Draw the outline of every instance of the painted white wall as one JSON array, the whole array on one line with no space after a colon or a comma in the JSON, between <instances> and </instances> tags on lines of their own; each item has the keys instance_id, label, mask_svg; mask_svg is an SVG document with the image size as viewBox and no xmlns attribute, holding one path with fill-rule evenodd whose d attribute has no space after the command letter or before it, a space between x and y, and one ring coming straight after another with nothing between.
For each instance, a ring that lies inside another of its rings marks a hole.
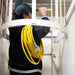
<instances>
[{"instance_id":1,"label":"painted white wall","mask_svg":"<svg viewBox=\"0 0 75 75\"><path fill-rule=\"evenodd\" d=\"M4 39L0 38L0 75L4 74L3 73L3 61L2 57L3 59L3 53L2 55L3 51L3 48L2 50L3 44L3 40Z\"/></svg>"},{"instance_id":2,"label":"painted white wall","mask_svg":"<svg viewBox=\"0 0 75 75\"><path fill-rule=\"evenodd\" d=\"M71 18L69 22L67 27L68 31L68 38L66 38L64 50L63 59L63 60L62 64L63 62L62 67L62 72L63 74L61 75L75 75L75 10L74 13L73 13Z\"/></svg>"}]
</instances>

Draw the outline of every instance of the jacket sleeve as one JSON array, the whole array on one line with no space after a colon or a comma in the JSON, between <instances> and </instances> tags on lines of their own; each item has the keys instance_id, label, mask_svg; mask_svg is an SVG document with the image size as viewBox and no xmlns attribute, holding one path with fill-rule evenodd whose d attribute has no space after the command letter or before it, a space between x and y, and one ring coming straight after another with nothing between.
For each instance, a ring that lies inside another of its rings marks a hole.
<instances>
[{"instance_id":1,"label":"jacket sleeve","mask_svg":"<svg viewBox=\"0 0 75 75\"><path fill-rule=\"evenodd\" d=\"M42 38L50 31L50 27L40 26L35 26L34 30L36 33L39 39ZM47 16L42 16L41 19L44 20L49 20Z\"/></svg>"}]
</instances>

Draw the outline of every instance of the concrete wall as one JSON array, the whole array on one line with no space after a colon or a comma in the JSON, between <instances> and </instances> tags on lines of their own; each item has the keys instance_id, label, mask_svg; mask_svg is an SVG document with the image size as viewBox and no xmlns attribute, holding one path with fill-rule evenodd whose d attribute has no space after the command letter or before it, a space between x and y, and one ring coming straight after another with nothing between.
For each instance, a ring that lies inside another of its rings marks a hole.
<instances>
[{"instance_id":1,"label":"concrete wall","mask_svg":"<svg viewBox=\"0 0 75 75\"><path fill-rule=\"evenodd\" d=\"M69 22L67 27L68 31L68 38L66 38L65 44L63 57L62 68L62 72L63 74L61 75L75 75L75 43L74 45L75 39L75 10Z\"/></svg>"},{"instance_id":2,"label":"concrete wall","mask_svg":"<svg viewBox=\"0 0 75 75\"><path fill-rule=\"evenodd\" d=\"M9 75L8 64L8 57L9 59L8 54L9 50L8 52L9 45L9 41L3 38L0 38L0 75Z\"/></svg>"}]
</instances>

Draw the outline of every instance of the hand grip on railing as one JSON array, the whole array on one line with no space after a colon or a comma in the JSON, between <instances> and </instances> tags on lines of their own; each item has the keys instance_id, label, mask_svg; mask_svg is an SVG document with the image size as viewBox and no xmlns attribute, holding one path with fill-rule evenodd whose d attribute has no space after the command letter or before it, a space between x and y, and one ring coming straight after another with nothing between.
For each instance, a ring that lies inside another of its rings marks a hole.
<instances>
[{"instance_id":1,"label":"hand grip on railing","mask_svg":"<svg viewBox=\"0 0 75 75\"><path fill-rule=\"evenodd\" d=\"M51 9L47 9L47 11L51 11ZM39 11L39 7L38 9L35 10L38 11Z\"/></svg>"}]
</instances>

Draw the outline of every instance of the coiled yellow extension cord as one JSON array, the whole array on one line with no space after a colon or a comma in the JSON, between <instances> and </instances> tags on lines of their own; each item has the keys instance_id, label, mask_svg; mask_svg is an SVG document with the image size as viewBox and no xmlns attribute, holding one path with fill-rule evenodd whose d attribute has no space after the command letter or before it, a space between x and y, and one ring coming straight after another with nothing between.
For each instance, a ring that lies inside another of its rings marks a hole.
<instances>
[{"instance_id":1,"label":"coiled yellow extension cord","mask_svg":"<svg viewBox=\"0 0 75 75\"><path fill-rule=\"evenodd\" d=\"M35 47L36 43L34 39L32 29L33 31L33 26L31 25L27 25L23 27L21 33L21 43L23 50L24 53L27 58L32 64L36 65L40 64L39 63L42 59L43 53L44 55L44 50L42 42L42 39L40 44L40 48L39 52L35 52ZM38 61L37 62L32 58L38 58ZM26 48L26 49L25 50L25 48ZM26 52L26 50L27 50L27 51Z\"/></svg>"}]
</instances>

